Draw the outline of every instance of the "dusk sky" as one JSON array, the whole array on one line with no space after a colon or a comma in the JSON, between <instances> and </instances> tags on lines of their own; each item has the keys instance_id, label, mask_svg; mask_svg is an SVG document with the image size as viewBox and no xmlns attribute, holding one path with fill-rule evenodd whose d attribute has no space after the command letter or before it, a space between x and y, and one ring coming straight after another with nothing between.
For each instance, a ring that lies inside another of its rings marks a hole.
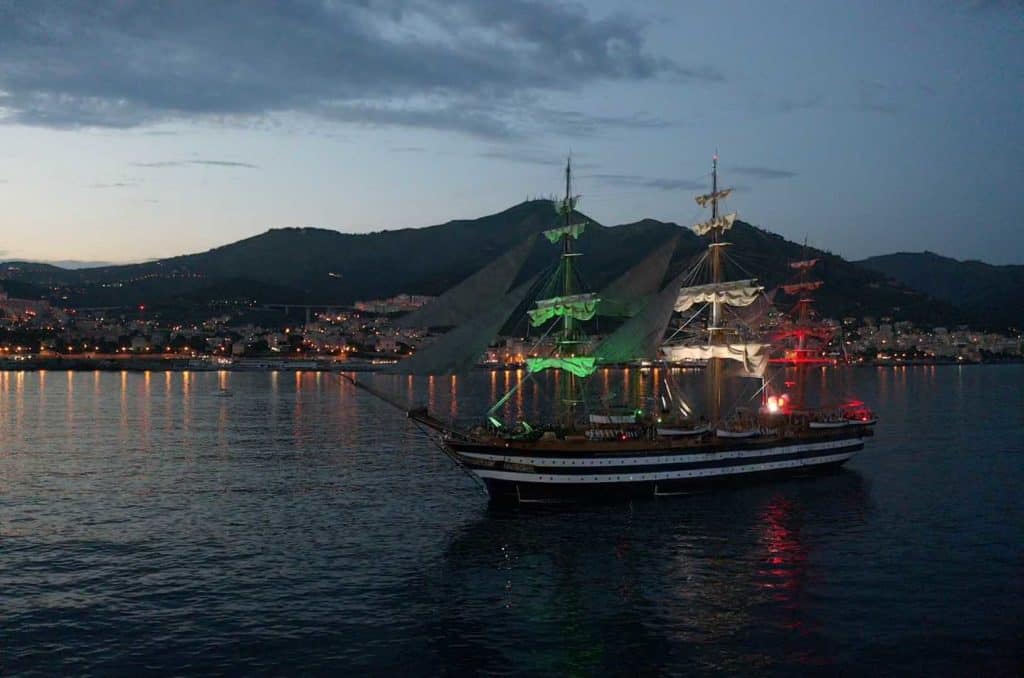
<instances>
[{"instance_id":1,"label":"dusk sky","mask_svg":"<svg viewBox=\"0 0 1024 678\"><path fill-rule=\"evenodd\" d=\"M556 193L566 152L576 159L583 212L609 226L648 217L688 224L703 217L692 198L707 182L711 155L718 149L724 183L739 188L728 205L749 222L852 258L908 249L1001 263L1024 263L1024 4L1013 1L588 2L433 0L363 0L356 2L0 2L0 259L135 261L204 250L281 226L316 226L351 232L421 226L497 212L531 196Z\"/></svg>"}]
</instances>

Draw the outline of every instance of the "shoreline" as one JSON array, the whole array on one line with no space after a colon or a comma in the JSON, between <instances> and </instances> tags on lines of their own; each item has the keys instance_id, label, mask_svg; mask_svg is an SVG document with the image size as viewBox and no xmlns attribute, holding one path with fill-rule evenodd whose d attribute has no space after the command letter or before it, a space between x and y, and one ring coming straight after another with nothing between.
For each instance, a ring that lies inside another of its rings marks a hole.
<instances>
[{"instance_id":1,"label":"shoreline","mask_svg":"<svg viewBox=\"0 0 1024 678\"><path fill-rule=\"evenodd\" d=\"M58 358L0 359L0 371L44 371L123 372L299 372L378 372L393 362L391 358L371 359L350 359L342 361L330 359L244 359L222 364L197 358L172 358L132 356L98 358ZM1024 357L992 361L931 360L927 361L879 361L830 364L829 367L922 367L1024 364ZM474 370L487 371L515 371L525 369L521 366L497 366L477 365ZM608 367L615 369L651 369L657 366L641 366L617 365ZM686 365L673 368L690 370L704 368L698 365Z\"/></svg>"}]
</instances>

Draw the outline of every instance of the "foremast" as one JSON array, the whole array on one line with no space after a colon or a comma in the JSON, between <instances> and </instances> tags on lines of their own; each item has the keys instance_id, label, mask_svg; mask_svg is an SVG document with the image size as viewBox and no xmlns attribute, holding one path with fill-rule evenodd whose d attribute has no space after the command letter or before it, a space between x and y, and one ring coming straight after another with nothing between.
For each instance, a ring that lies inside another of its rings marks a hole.
<instances>
[{"instance_id":1,"label":"foremast","mask_svg":"<svg viewBox=\"0 0 1024 678\"><path fill-rule=\"evenodd\" d=\"M572 192L572 177L571 158L568 157L565 170L565 196L558 206L562 222L560 234L562 250L561 259L562 281L561 298L574 299L577 293L575 259L578 255L573 246L575 240L579 235L572 221L578 199ZM563 370L563 377L560 381L560 418L565 429L574 429L576 409L579 402L580 387L577 383L577 376L571 370ZM561 337L558 341L558 357L575 357L580 347L580 336L576 314L571 309L563 317ZM581 233L586 224L581 222L578 229Z\"/></svg>"},{"instance_id":2,"label":"foremast","mask_svg":"<svg viewBox=\"0 0 1024 678\"><path fill-rule=\"evenodd\" d=\"M599 296L585 290L580 278L576 263L581 254L575 250L575 242L586 229L586 221L574 221L579 196L573 193L571 158L565 167L565 197L555 204L558 225L543 232L549 243L560 245L561 253L558 268L535 303L536 307L528 312L532 327L540 327L554 319L560 321L560 329L554 336L555 351L549 356L527 358L527 366L529 375L548 370L555 370L557 375L559 407L558 420L565 429L575 429L576 414L583 390L579 382L594 372L596 360L589 352L589 342L582 330L581 323L592 319L597 312Z\"/></svg>"}]
</instances>

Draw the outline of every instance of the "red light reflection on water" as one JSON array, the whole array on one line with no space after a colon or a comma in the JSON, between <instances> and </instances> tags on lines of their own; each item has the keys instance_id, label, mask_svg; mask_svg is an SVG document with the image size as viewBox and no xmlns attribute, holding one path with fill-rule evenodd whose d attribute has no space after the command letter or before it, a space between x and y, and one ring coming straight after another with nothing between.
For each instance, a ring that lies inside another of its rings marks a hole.
<instances>
[{"instance_id":1,"label":"red light reflection on water","mask_svg":"<svg viewBox=\"0 0 1024 678\"><path fill-rule=\"evenodd\" d=\"M807 573L807 556L806 549L800 540L798 532L791 527L795 519L793 507L789 501L781 498L772 499L762 516L761 540L766 550L759 576L761 588L774 592L773 600L784 604L784 608L794 613L799 613L798 599ZM795 615L783 625L794 630L802 627L802 620Z\"/></svg>"}]
</instances>

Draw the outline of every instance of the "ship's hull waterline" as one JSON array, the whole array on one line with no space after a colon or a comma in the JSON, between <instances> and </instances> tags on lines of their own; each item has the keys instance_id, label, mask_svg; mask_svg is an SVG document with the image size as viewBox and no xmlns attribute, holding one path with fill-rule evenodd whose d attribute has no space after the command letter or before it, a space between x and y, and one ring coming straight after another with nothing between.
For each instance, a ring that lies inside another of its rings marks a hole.
<instances>
[{"instance_id":1,"label":"ship's hull waterline","mask_svg":"<svg viewBox=\"0 0 1024 678\"><path fill-rule=\"evenodd\" d=\"M862 430L836 436L766 441L714 442L685 449L636 449L625 452L591 450L570 455L557 451L527 447L503 446L448 438L443 443L453 458L484 484L493 503L550 503L612 500L682 494L706 488L764 479L770 477L807 475L833 470L845 463L863 448L870 431Z\"/></svg>"}]
</instances>

